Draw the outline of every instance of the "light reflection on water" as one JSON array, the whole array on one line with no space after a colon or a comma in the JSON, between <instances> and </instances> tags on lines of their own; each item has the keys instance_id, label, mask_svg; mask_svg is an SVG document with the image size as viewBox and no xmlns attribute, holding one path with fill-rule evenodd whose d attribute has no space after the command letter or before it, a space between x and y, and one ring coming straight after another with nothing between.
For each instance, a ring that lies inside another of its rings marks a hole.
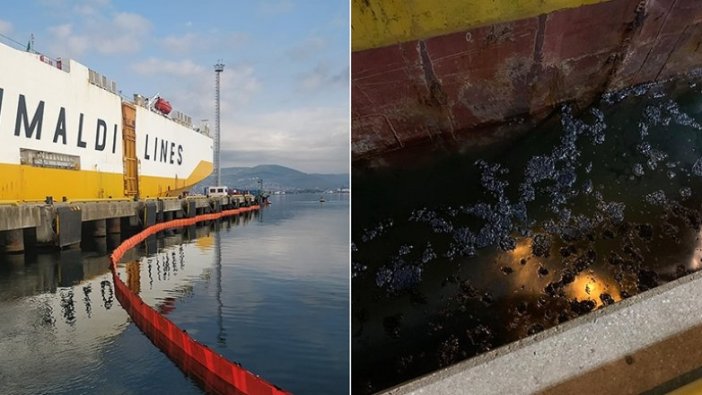
<instances>
[{"instance_id":1,"label":"light reflection on water","mask_svg":"<svg viewBox=\"0 0 702 395\"><path fill-rule=\"evenodd\" d=\"M348 385L348 196L336 196L320 206L317 195L287 195L273 198L273 205L257 214L239 217L211 226L193 227L150 240L137 251L129 251L119 268L121 278L147 302L203 343L281 387L300 393L346 393ZM0 258L0 348L0 387L6 393L83 393L87 392L124 393L165 392L174 393L200 393L198 386L187 378L135 328L113 295L106 254L119 240L103 240L94 245L74 250L23 256L4 256Z\"/></svg>"}]
</instances>

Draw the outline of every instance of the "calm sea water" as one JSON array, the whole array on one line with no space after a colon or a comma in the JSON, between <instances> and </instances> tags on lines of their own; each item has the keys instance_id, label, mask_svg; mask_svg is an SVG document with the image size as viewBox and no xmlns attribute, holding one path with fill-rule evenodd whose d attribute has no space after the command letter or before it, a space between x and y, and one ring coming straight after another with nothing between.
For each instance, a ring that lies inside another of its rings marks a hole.
<instances>
[{"instance_id":1,"label":"calm sea water","mask_svg":"<svg viewBox=\"0 0 702 395\"><path fill-rule=\"evenodd\" d=\"M299 394L342 394L348 392L349 375L348 286L349 195L325 195L326 202L320 204L318 195L272 196L272 205L259 212L209 226L188 229L152 240L124 258L120 266L120 275L146 302L155 307L196 339L278 386ZM108 238L84 245L82 249L0 257L0 386L2 393L201 393L200 387L188 378L132 324L114 296L105 253L115 247L119 240Z\"/></svg>"},{"instance_id":2,"label":"calm sea water","mask_svg":"<svg viewBox=\"0 0 702 395\"><path fill-rule=\"evenodd\" d=\"M352 306L353 392L368 393L386 388L525 337L699 269L702 256L702 91L699 78L660 85L643 86L603 97L594 107L579 111L566 105L533 131L481 147L426 147L419 153L406 151L386 160L402 166L379 168L359 165L353 169L352 279Z\"/></svg>"}]
</instances>

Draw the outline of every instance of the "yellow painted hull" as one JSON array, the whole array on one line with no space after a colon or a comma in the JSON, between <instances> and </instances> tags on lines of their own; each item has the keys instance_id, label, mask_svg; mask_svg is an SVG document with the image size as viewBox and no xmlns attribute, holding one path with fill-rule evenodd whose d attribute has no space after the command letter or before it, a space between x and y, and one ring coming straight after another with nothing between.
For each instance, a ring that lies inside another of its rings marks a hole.
<instances>
[{"instance_id":1,"label":"yellow painted hull","mask_svg":"<svg viewBox=\"0 0 702 395\"><path fill-rule=\"evenodd\" d=\"M110 198L119 199L127 197L124 192L124 176L120 173L109 173L81 170L73 170L46 168L22 165L6 164L0 164L0 200L43 201L48 196L52 196L54 200L62 200L65 196L66 200L85 199L103 199ZM187 179L146 176L139 176L139 198L153 197L174 196L200 182L212 172L213 166L211 162L201 161Z\"/></svg>"},{"instance_id":2,"label":"yellow painted hull","mask_svg":"<svg viewBox=\"0 0 702 395\"><path fill-rule=\"evenodd\" d=\"M600 3L608 0L443 0L439 2L432 0L415 0L411 1L401 0L352 0L352 50L357 51L437 36L482 26L528 18L567 8L575 8L585 5Z\"/></svg>"}]
</instances>

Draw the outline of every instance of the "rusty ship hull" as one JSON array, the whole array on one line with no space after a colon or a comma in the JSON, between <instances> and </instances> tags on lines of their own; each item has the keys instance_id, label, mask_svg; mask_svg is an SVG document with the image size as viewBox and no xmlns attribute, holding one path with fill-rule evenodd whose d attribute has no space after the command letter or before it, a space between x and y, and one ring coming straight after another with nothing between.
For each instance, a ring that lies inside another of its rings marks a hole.
<instances>
[{"instance_id":1,"label":"rusty ship hull","mask_svg":"<svg viewBox=\"0 0 702 395\"><path fill-rule=\"evenodd\" d=\"M511 2L506 0L488 2L447 0L439 6L424 0L417 1L408 6L393 1L352 0L352 160L371 157L404 147L432 140L467 141L516 124L527 124L544 118L562 102L574 102L583 107L597 99L602 93L652 81L667 79L679 74L693 71L702 65L702 2L695 0L644 0Z\"/></svg>"}]
</instances>

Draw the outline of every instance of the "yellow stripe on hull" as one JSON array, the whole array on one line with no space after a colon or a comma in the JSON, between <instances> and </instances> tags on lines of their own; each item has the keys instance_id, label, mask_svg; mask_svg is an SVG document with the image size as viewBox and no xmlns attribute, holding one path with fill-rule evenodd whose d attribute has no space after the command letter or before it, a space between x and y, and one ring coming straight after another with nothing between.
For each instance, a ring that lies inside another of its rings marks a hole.
<instances>
[{"instance_id":1,"label":"yellow stripe on hull","mask_svg":"<svg viewBox=\"0 0 702 395\"><path fill-rule=\"evenodd\" d=\"M124 178L122 174L106 173L84 170L73 170L46 168L23 165L0 164L0 201L5 200L28 201L44 200L48 196L52 196L54 200L60 200L65 196L68 200L87 199L124 198ZM164 177L139 176L140 198L151 197L174 196L204 179L212 172L213 166L211 162L201 161L187 179L180 179Z\"/></svg>"},{"instance_id":2,"label":"yellow stripe on hull","mask_svg":"<svg viewBox=\"0 0 702 395\"><path fill-rule=\"evenodd\" d=\"M443 0L438 2L434 0L352 0L352 50L357 51L446 34L470 29L476 27L528 18L567 8L574 8L610 0Z\"/></svg>"},{"instance_id":3,"label":"yellow stripe on hull","mask_svg":"<svg viewBox=\"0 0 702 395\"><path fill-rule=\"evenodd\" d=\"M213 164L210 162L200 161L198 165L187 179L181 180L173 178L168 178L148 176L139 176L139 196L142 198L150 197L177 196L183 191L206 178L213 170Z\"/></svg>"}]
</instances>

